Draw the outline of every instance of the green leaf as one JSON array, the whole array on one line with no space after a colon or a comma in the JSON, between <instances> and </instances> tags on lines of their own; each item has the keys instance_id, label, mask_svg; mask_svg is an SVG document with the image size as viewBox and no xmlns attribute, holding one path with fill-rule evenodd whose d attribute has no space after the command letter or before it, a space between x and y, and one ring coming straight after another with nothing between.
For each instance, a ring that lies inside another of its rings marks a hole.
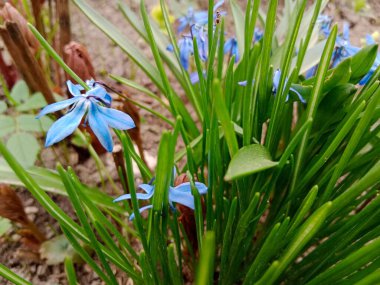
<instances>
[{"instance_id":1,"label":"green leaf","mask_svg":"<svg viewBox=\"0 0 380 285\"><path fill-rule=\"evenodd\" d=\"M5 112L7 109L8 108L6 103L4 101L0 101L0 114Z\"/></svg>"},{"instance_id":2,"label":"green leaf","mask_svg":"<svg viewBox=\"0 0 380 285\"><path fill-rule=\"evenodd\" d=\"M205 236L203 242L204 245L201 252L200 256L200 260L198 266L196 278L196 283L194 284L201 285L213 284L214 261L215 257L215 232L209 231L205 233Z\"/></svg>"},{"instance_id":3,"label":"green leaf","mask_svg":"<svg viewBox=\"0 0 380 285\"><path fill-rule=\"evenodd\" d=\"M12 135L7 142L7 147L19 163L26 168L33 166L37 158L37 154L38 154L40 150L40 146L38 142L34 136L28 133L21 132Z\"/></svg>"},{"instance_id":4,"label":"green leaf","mask_svg":"<svg viewBox=\"0 0 380 285\"><path fill-rule=\"evenodd\" d=\"M25 81L21 80L19 80L14 86L11 92L11 97L18 103L20 103L27 100L29 96L29 89Z\"/></svg>"},{"instance_id":5,"label":"green leaf","mask_svg":"<svg viewBox=\"0 0 380 285\"><path fill-rule=\"evenodd\" d=\"M321 207L310 216L300 228L286 249L277 263L277 261L273 262L266 272L262 277L256 284L260 285L269 284L273 284L286 268L296 257L299 253L309 241L318 231L323 224L333 204L332 202L328 202Z\"/></svg>"},{"instance_id":6,"label":"green leaf","mask_svg":"<svg viewBox=\"0 0 380 285\"><path fill-rule=\"evenodd\" d=\"M342 62L335 68L332 70L331 74L327 76L323 89L324 93L339 85L347 83L349 81L351 74L351 58L348 58Z\"/></svg>"},{"instance_id":7,"label":"green leaf","mask_svg":"<svg viewBox=\"0 0 380 285\"><path fill-rule=\"evenodd\" d=\"M67 196L65 188L59 176L56 172L49 169L34 166L28 169L27 172L33 180L35 180L38 184L44 191L61 195ZM84 191L87 196L100 208L105 209L109 209L116 212L120 213L124 213L124 210L116 204L112 202L113 199L108 195L102 192L96 188L91 188L87 187ZM5 161L0 160L0 182L19 186L26 186L22 182L12 170Z\"/></svg>"},{"instance_id":8,"label":"green leaf","mask_svg":"<svg viewBox=\"0 0 380 285\"><path fill-rule=\"evenodd\" d=\"M278 162L272 161L269 153L265 147L258 144L254 144L241 148L232 159L229 165L225 179L229 181L249 175L255 173L260 172L278 165Z\"/></svg>"},{"instance_id":9,"label":"green leaf","mask_svg":"<svg viewBox=\"0 0 380 285\"><path fill-rule=\"evenodd\" d=\"M66 258L64 262L65 270L68 282L69 285L75 285L79 284L77 281L75 270L73 262L71 258Z\"/></svg>"},{"instance_id":10,"label":"green leaf","mask_svg":"<svg viewBox=\"0 0 380 285\"><path fill-rule=\"evenodd\" d=\"M28 114L25 114L21 115L16 118L18 126L21 131L26 131L39 132L43 131L45 132L49 129L53 122L49 117L45 116L40 118L41 119L36 119L34 115Z\"/></svg>"},{"instance_id":11,"label":"green leaf","mask_svg":"<svg viewBox=\"0 0 380 285\"><path fill-rule=\"evenodd\" d=\"M351 69L352 71L350 82L355 83L356 83L364 76L369 72L377 55L378 46L376 45L371 45L362 49L356 54L352 57Z\"/></svg>"},{"instance_id":12,"label":"green leaf","mask_svg":"<svg viewBox=\"0 0 380 285\"><path fill-rule=\"evenodd\" d=\"M8 219L0 217L0 237L2 237L12 226L11 222Z\"/></svg>"},{"instance_id":13,"label":"green leaf","mask_svg":"<svg viewBox=\"0 0 380 285\"><path fill-rule=\"evenodd\" d=\"M21 104L16 107L16 110L20 112L25 111L27 111L39 109L43 107L47 104L45 99L42 94L43 93L37 92L30 97L26 99L24 103Z\"/></svg>"},{"instance_id":14,"label":"green leaf","mask_svg":"<svg viewBox=\"0 0 380 285\"><path fill-rule=\"evenodd\" d=\"M245 23L244 21L245 17L240 7L236 2L235 0L230 0L230 4L235 24L235 28L236 36L238 42L238 46L241 59L243 57L244 47L244 39Z\"/></svg>"},{"instance_id":15,"label":"green leaf","mask_svg":"<svg viewBox=\"0 0 380 285\"><path fill-rule=\"evenodd\" d=\"M31 285L33 284L25 280L21 277L12 271L4 265L0 263L0 276L1 276L8 280L13 284L18 285Z\"/></svg>"},{"instance_id":16,"label":"green leaf","mask_svg":"<svg viewBox=\"0 0 380 285\"><path fill-rule=\"evenodd\" d=\"M3 115L0 115L0 137L2 137L6 135L15 131L15 125L16 127L15 120L11 117Z\"/></svg>"},{"instance_id":17,"label":"green leaf","mask_svg":"<svg viewBox=\"0 0 380 285\"><path fill-rule=\"evenodd\" d=\"M46 259L46 264L51 265L55 265L63 263L66 257L71 257L72 259L77 255L70 243L64 235L59 235L43 243L40 248L40 252L41 258Z\"/></svg>"}]
</instances>

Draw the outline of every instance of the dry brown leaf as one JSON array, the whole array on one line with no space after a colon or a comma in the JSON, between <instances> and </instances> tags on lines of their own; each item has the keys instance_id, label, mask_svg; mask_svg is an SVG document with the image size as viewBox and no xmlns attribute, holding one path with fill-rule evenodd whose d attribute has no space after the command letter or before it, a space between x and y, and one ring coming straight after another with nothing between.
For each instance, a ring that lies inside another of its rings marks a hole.
<instances>
[{"instance_id":1,"label":"dry brown leaf","mask_svg":"<svg viewBox=\"0 0 380 285\"><path fill-rule=\"evenodd\" d=\"M35 54L36 54L40 46L39 42L38 41L33 34L29 29L27 25L27 22L23 16L9 3L5 3L4 7L0 10L0 16L2 16L5 22L6 21L15 22L18 26L20 30L28 44L34 55Z\"/></svg>"},{"instance_id":2,"label":"dry brown leaf","mask_svg":"<svg viewBox=\"0 0 380 285\"><path fill-rule=\"evenodd\" d=\"M23 207L22 203L20 199L17 195L14 190L12 190L10 186L5 184L0 184L0 216L8 219L13 222L22 224L23 225L28 225L29 221Z\"/></svg>"},{"instance_id":3,"label":"dry brown leaf","mask_svg":"<svg viewBox=\"0 0 380 285\"><path fill-rule=\"evenodd\" d=\"M82 44L73 41L64 46L64 59L67 65L83 80L95 79L95 74L91 59L87 50ZM75 83L78 83L74 79L69 76L67 78Z\"/></svg>"}]
</instances>

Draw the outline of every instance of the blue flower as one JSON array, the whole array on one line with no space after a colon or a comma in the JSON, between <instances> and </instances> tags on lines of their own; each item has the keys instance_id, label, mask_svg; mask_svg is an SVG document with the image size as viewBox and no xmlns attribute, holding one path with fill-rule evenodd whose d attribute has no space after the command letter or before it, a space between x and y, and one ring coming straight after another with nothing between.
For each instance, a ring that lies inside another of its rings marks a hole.
<instances>
[{"instance_id":1,"label":"blue flower","mask_svg":"<svg viewBox=\"0 0 380 285\"><path fill-rule=\"evenodd\" d=\"M320 30L320 34L323 38L327 38L330 34L330 29L332 21L332 19L330 16L326 15L319 15L317 19L317 25L318 25Z\"/></svg>"},{"instance_id":2,"label":"blue flower","mask_svg":"<svg viewBox=\"0 0 380 285\"><path fill-rule=\"evenodd\" d=\"M280 69L277 69L274 73L273 82L273 86L272 91L274 95L276 95L278 90L281 76L281 72ZM306 102L306 101L299 92L295 89L291 87L289 90L295 93L298 97L301 102L305 104ZM286 103L289 99L289 94L287 94L286 101ZM287 84L287 78L285 81L285 85ZM285 88L285 86L283 87Z\"/></svg>"},{"instance_id":3,"label":"blue flower","mask_svg":"<svg viewBox=\"0 0 380 285\"><path fill-rule=\"evenodd\" d=\"M336 40L336 46L333 52L332 56L332 60L331 67L333 68L335 67L341 62L347 58L354 56L360 49L361 48L351 45L350 40L349 29L349 25L345 22L343 26L343 31L342 35L339 35ZM315 75L315 73L317 69L317 65L310 69L306 72L305 77L307 79Z\"/></svg>"},{"instance_id":4,"label":"blue flower","mask_svg":"<svg viewBox=\"0 0 380 285\"><path fill-rule=\"evenodd\" d=\"M235 56L235 63L237 63L239 61L240 57L239 53L237 40L235 38L231 38L227 40L224 45L224 54L228 54L232 57L233 56Z\"/></svg>"},{"instance_id":5,"label":"blue flower","mask_svg":"<svg viewBox=\"0 0 380 285\"><path fill-rule=\"evenodd\" d=\"M188 70L189 66L189 58L194 52L194 48L192 39L188 36L184 36L183 38L178 41L179 54L180 58L181 65L183 66L185 70ZM173 52L174 49L172 45L169 45L167 48L168 51Z\"/></svg>"},{"instance_id":6,"label":"blue flower","mask_svg":"<svg viewBox=\"0 0 380 285\"><path fill-rule=\"evenodd\" d=\"M169 205L174 212L175 208L172 202L181 204L189 208L194 210L195 206L194 205L194 197L191 191L191 185L188 181L175 187L170 186L168 194L169 196ZM154 194L155 186L150 184L142 184L138 186L146 193L137 193L136 196L138 200L149 200ZM199 182L195 182L195 186L200 194L202 195L207 193L207 186L204 184ZM117 202L124 200L131 199L131 194L125 194L112 201ZM152 205L148 205L139 209L140 213L144 211L153 207ZM129 219L132 220L134 219L134 214L132 213Z\"/></svg>"},{"instance_id":7,"label":"blue flower","mask_svg":"<svg viewBox=\"0 0 380 285\"><path fill-rule=\"evenodd\" d=\"M357 53L360 49L359 47L356 47L350 44L349 27L347 23L344 23L343 31L342 35L337 37L336 42L336 48L333 53L332 57L333 59L332 63L332 67L335 67L346 58L351 57Z\"/></svg>"},{"instance_id":8,"label":"blue flower","mask_svg":"<svg viewBox=\"0 0 380 285\"><path fill-rule=\"evenodd\" d=\"M192 36L196 38L198 48L199 56L202 61L206 61L208 56L207 54L208 52L208 47L207 36L205 30L203 26L195 25L193 25L191 29L191 32Z\"/></svg>"},{"instance_id":9,"label":"blue flower","mask_svg":"<svg viewBox=\"0 0 380 285\"><path fill-rule=\"evenodd\" d=\"M263 38L263 34L264 34L262 30L261 29L256 27L254 31L254 42L256 42L262 39Z\"/></svg>"},{"instance_id":10,"label":"blue flower","mask_svg":"<svg viewBox=\"0 0 380 285\"><path fill-rule=\"evenodd\" d=\"M365 85L369 80L380 64L380 53L378 53L375 59L374 63L371 68L369 72L360 80L359 85ZM368 34L367 33L366 39L366 43L367 45L371 45L376 44L376 42L373 36Z\"/></svg>"},{"instance_id":11,"label":"blue flower","mask_svg":"<svg viewBox=\"0 0 380 285\"><path fill-rule=\"evenodd\" d=\"M112 152L113 146L112 138L109 127L121 130L127 130L136 126L130 116L120 111L109 108L111 104L112 100L111 96L107 93L105 89L94 81L85 81L91 89L83 94L84 88L79 85L74 85L71 81L67 81L68 90L73 96L73 98L51 104L43 108L36 118L39 118L47 114L61 110L65 108L70 107L69 111L52 125L47 133L45 147L50 146L62 140L74 132L81 122L85 115L85 123L87 122L102 145L107 151Z\"/></svg>"},{"instance_id":12,"label":"blue flower","mask_svg":"<svg viewBox=\"0 0 380 285\"><path fill-rule=\"evenodd\" d=\"M208 22L208 11L199 11L195 12L193 8L191 7L190 6L186 15L178 19L179 23L177 30L179 34L180 33L188 26L190 27L194 25L198 25L203 26L207 24ZM221 0L215 4L213 8L214 14L214 19L217 17L216 14L217 9L224 4L224 0ZM224 15L223 11L221 14Z\"/></svg>"}]
</instances>

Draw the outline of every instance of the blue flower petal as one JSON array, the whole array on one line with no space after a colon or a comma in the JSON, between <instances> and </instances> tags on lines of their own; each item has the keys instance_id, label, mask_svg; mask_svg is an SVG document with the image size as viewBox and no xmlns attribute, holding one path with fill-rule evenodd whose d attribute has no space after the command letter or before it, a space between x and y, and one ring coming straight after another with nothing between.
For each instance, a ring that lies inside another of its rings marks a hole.
<instances>
[{"instance_id":1,"label":"blue flower petal","mask_svg":"<svg viewBox=\"0 0 380 285\"><path fill-rule=\"evenodd\" d=\"M128 115L120 111L113 109L100 106L98 106L98 109L101 114L103 118L110 127L121 130L127 130L135 127L135 124L132 118Z\"/></svg>"},{"instance_id":2,"label":"blue flower petal","mask_svg":"<svg viewBox=\"0 0 380 285\"><path fill-rule=\"evenodd\" d=\"M79 101L80 100L85 100L84 97L77 96L69 99L58 102L45 106L36 117L37 119L47 114L55 112L59 110L61 110L68 107L73 104Z\"/></svg>"},{"instance_id":3,"label":"blue flower petal","mask_svg":"<svg viewBox=\"0 0 380 285\"><path fill-rule=\"evenodd\" d=\"M170 186L169 193L169 201L170 203L174 202L179 203L188 207L192 209L194 209L194 198L191 192L191 186L189 182L186 182L179 185L174 188ZM207 186L204 184L199 182L195 182L195 186L200 194L206 194L207 192Z\"/></svg>"},{"instance_id":4,"label":"blue flower petal","mask_svg":"<svg viewBox=\"0 0 380 285\"><path fill-rule=\"evenodd\" d=\"M149 205L145 206L139 209L139 210L140 215L143 211L153 208L153 205ZM129 218L130 221L132 221L135 217L134 213L132 213Z\"/></svg>"},{"instance_id":5,"label":"blue flower petal","mask_svg":"<svg viewBox=\"0 0 380 285\"><path fill-rule=\"evenodd\" d=\"M194 72L190 74L190 80L193 85L194 85L194 84L199 82L199 76L197 72Z\"/></svg>"},{"instance_id":6,"label":"blue flower petal","mask_svg":"<svg viewBox=\"0 0 380 285\"><path fill-rule=\"evenodd\" d=\"M102 86L96 86L96 87L86 92L86 95L89 97L93 97L99 100L103 103L105 103L109 107L112 101L112 98Z\"/></svg>"},{"instance_id":7,"label":"blue flower petal","mask_svg":"<svg viewBox=\"0 0 380 285\"><path fill-rule=\"evenodd\" d=\"M183 185L184 183L176 187L177 188L170 187L169 192L169 200L171 203L173 202L181 204L186 206L194 210L194 198L192 194L191 195L191 190L190 185Z\"/></svg>"},{"instance_id":8,"label":"blue flower petal","mask_svg":"<svg viewBox=\"0 0 380 285\"><path fill-rule=\"evenodd\" d=\"M276 95L279 86L281 74L281 72L278 68L274 73L273 80L273 93L275 93Z\"/></svg>"},{"instance_id":9,"label":"blue flower petal","mask_svg":"<svg viewBox=\"0 0 380 285\"><path fill-rule=\"evenodd\" d=\"M154 186L150 184L141 184L137 187L145 191L146 193L151 194L153 195L154 191Z\"/></svg>"},{"instance_id":10,"label":"blue flower petal","mask_svg":"<svg viewBox=\"0 0 380 285\"><path fill-rule=\"evenodd\" d=\"M136 196L138 200L147 200L151 198L153 196L154 192L154 186L147 184L141 184L138 187L146 192L146 194L142 193L136 193ZM124 194L114 200L113 202L118 202L124 200L131 199L131 194Z\"/></svg>"},{"instance_id":11,"label":"blue flower petal","mask_svg":"<svg viewBox=\"0 0 380 285\"><path fill-rule=\"evenodd\" d=\"M183 69L188 70L189 66L189 57L192 53L193 55L193 43L191 39L187 37L185 37L179 41L179 45L180 59L181 65L185 68Z\"/></svg>"},{"instance_id":12,"label":"blue flower petal","mask_svg":"<svg viewBox=\"0 0 380 285\"><path fill-rule=\"evenodd\" d=\"M95 103L95 102L91 100L91 102L88 115L88 121L89 125L98 139L102 145L108 152L112 152L113 148L113 143L111 134L106 121L103 117L103 116L98 109L100 106Z\"/></svg>"},{"instance_id":13,"label":"blue flower petal","mask_svg":"<svg viewBox=\"0 0 380 285\"><path fill-rule=\"evenodd\" d=\"M107 92L104 87L97 85L99 86L96 86L92 89L86 92L86 95L97 98L104 98L105 94L107 94Z\"/></svg>"},{"instance_id":14,"label":"blue flower petal","mask_svg":"<svg viewBox=\"0 0 380 285\"><path fill-rule=\"evenodd\" d=\"M86 101L79 101L73 110L62 117L55 122L50 128L47 134L46 138L45 147L49 146L60 141L68 136L73 133L80 123L85 113L87 108L85 102Z\"/></svg>"},{"instance_id":15,"label":"blue flower petal","mask_svg":"<svg viewBox=\"0 0 380 285\"><path fill-rule=\"evenodd\" d=\"M96 83L94 79L89 79L91 80L86 80L86 84L91 88L94 88Z\"/></svg>"},{"instance_id":16,"label":"blue flower petal","mask_svg":"<svg viewBox=\"0 0 380 285\"><path fill-rule=\"evenodd\" d=\"M290 91L294 92L294 94L295 92L301 102L304 104L306 103L306 101L302 96L296 89L292 88L290 88Z\"/></svg>"},{"instance_id":17,"label":"blue flower petal","mask_svg":"<svg viewBox=\"0 0 380 285\"><path fill-rule=\"evenodd\" d=\"M221 0L219 1L214 5L213 10L214 12L220 7L224 4L224 0Z\"/></svg>"},{"instance_id":18,"label":"blue flower petal","mask_svg":"<svg viewBox=\"0 0 380 285\"><path fill-rule=\"evenodd\" d=\"M170 52L174 52L174 46L171 44L169 44L166 48L166 50Z\"/></svg>"},{"instance_id":19,"label":"blue flower petal","mask_svg":"<svg viewBox=\"0 0 380 285\"><path fill-rule=\"evenodd\" d=\"M178 33L181 33L186 27L189 23L188 18L185 16L178 19L179 20L179 24L177 30Z\"/></svg>"},{"instance_id":20,"label":"blue flower petal","mask_svg":"<svg viewBox=\"0 0 380 285\"><path fill-rule=\"evenodd\" d=\"M202 194L206 194L208 189L206 185L200 182L195 182L195 186L197 189L199 193L199 194L204 195Z\"/></svg>"},{"instance_id":21,"label":"blue flower petal","mask_svg":"<svg viewBox=\"0 0 380 285\"><path fill-rule=\"evenodd\" d=\"M119 202L125 200L131 199L131 194L124 194L122 195L117 198L113 200L113 203Z\"/></svg>"},{"instance_id":22,"label":"blue flower petal","mask_svg":"<svg viewBox=\"0 0 380 285\"><path fill-rule=\"evenodd\" d=\"M208 11L197 11L199 12L195 12L193 16L193 22L188 23L191 25L196 24L202 26L206 24L207 24L208 20Z\"/></svg>"},{"instance_id":23,"label":"blue flower petal","mask_svg":"<svg viewBox=\"0 0 380 285\"><path fill-rule=\"evenodd\" d=\"M349 25L346 21L343 26L343 39L347 41L351 40L350 39L349 29Z\"/></svg>"},{"instance_id":24,"label":"blue flower petal","mask_svg":"<svg viewBox=\"0 0 380 285\"><path fill-rule=\"evenodd\" d=\"M82 94L81 95L81 90L83 90L83 87L81 85L77 85L73 84L69 79L66 83L69 91L73 96L81 96Z\"/></svg>"}]
</instances>

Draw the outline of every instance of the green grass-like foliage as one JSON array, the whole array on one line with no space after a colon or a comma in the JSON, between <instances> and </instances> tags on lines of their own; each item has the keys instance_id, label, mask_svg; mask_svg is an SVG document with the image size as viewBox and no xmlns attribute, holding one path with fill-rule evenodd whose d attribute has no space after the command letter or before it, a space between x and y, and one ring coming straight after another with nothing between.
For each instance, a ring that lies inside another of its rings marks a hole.
<instances>
[{"instance_id":1,"label":"green grass-like foliage","mask_svg":"<svg viewBox=\"0 0 380 285\"><path fill-rule=\"evenodd\" d=\"M243 11L235 0L229 0L234 21L241 59L235 66L233 58L226 59L218 43L224 40L226 21L221 20L213 34L209 32L208 61L202 62L195 47L193 68L200 75L198 84L191 84L189 74L181 68L176 39L169 18L170 3L160 2L166 29L164 34L149 16L144 1L140 1L140 13L135 13L124 2L119 2L119 8L129 22L150 47L154 58L153 63L123 34L84 0L72 0L86 16L137 63L162 93L164 100L133 81L112 74L113 79L147 94L169 110L172 116L167 118L151 109L158 118L170 123L172 128L162 134L155 173L156 189L148 219L143 219L139 213L132 164L135 160L146 182L152 178L150 170L138 156L127 133L117 132L125 155L126 177L121 174L122 181L131 190L132 204L125 203L126 212L136 214L133 223L128 222L120 207L111 205L99 196L92 197L71 168L57 167L58 174L49 178L49 184L21 166L0 141L0 152L23 184L58 223L75 250L106 284L117 284L114 268L126 274L137 284L180 284L185 282L182 272L185 267L192 272L195 284L373 284L374 280L380 280L380 198L378 191L380 176L379 112L380 100L379 67L365 86L360 87L356 84L367 73L373 62L378 47L370 46L331 70L330 65L338 28L333 27L329 37L321 46L312 44L316 19L327 1L318 0L308 9L306 0L286 1L279 27L275 25L279 14L277 0L270 0L265 16L258 0L248 0ZM209 187L205 198L195 195L196 236L199 252L194 252L182 225L178 220L180 213L169 211L167 195L173 164L184 161L182 172L186 172L191 182L197 178ZM50 184L58 184L69 198L78 218L76 222L64 213L45 192ZM306 105L285 100L291 86L299 90L307 101ZM278 67L282 72L276 96L272 95L272 74ZM66 259L65 267L70 285L77 279L71 259ZM1 266L0 274L18 284L28 284ZM254 28L260 23L264 28L264 38L253 44ZM317 62L319 67L314 77L305 80L301 74ZM184 91L179 95L169 80L169 72ZM213 1L209 0L209 31L213 24ZM48 53L62 65L63 61L41 40ZM141 251L130 245L131 238L141 243ZM178 138L183 140L185 147L175 152ZM165 50L166 44L172 42L174 54ZM195 109L196 119L190 116L189 107ZM245 80L248 86L239 86L238 82ZM190 104L185 105L184 96Z\"/></svg>"}]
</instances>

